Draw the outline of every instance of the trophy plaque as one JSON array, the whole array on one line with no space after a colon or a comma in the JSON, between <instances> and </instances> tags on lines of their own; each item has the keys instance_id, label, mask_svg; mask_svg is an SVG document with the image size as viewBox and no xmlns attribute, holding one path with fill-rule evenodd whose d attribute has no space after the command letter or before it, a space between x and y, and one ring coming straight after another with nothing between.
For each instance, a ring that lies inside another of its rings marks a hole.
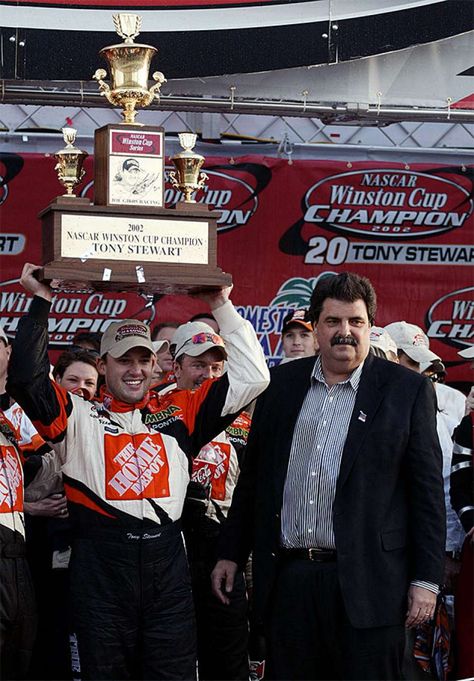
<instances>
[{"instance_id":1,"label":"trophy plaque","mask_svg":"<svg viewBox=\"0 0 474 681\"><path fill-rule=\"evenodd\" d=\"M73 196L72 190L82 180L84 153L74 147L75 131L63 132L67 147L56 154L58 178L68 192L67 197L59 197L40 213L43 232L43 280L54 281L55 289L73 291L89 289L139 292L152 295L156 293L188 293L221 288L231 284L231 277L217 266L217 213L211 211L208 206L196 203L196 195L208 178L201 170L205 158L192 151L197 137L192 133L181 133L180 140L183 150L171 158L176 170L170 173L171 183L182 192L183 199L172 209L164 208L164 132L161 127L142 125L134 120L138 109L159 98L160 87L166 80L161 72L153 73L155 84L148 88L148 73L156 48L134 42L142 22L137 15L120 14L114 17L115 28L125 42L104 48L99 52L109 64L110 84L104 82L108 72L99 68L94 76L102 93L112 105L122 107L123 122L104 126L95 132L95 173L94 202Z\"/></svg>"},{"instance_id":2,"label":"trophy plaque","mask_svg":"<svg viewBox=\"0 0 474 681\"><path fill-rule=\"evenodd\" d=\"M109 124L95 131L95 164L94 203L98 205L149 206L162 207L164 203L164 130L158 126L114 125Z\"/></svg>"}]
</instances>

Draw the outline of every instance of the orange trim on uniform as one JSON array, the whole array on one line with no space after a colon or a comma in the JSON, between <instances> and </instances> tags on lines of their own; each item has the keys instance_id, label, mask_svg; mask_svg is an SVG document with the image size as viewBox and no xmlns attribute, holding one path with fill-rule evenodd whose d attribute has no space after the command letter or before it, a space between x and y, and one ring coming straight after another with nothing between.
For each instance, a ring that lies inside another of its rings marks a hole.
<instances>
[{"instance_id":1,"label":"orange trim on uniform","mask_svg":"<svg viewBox=\"0 0 474 681\"><path fill-rule=\"evenodd\" d=\"M34 454L43 448L47 445L44 439L37 433L31 437L30 442L20 443L19 445L20 453L25 457L29 456ZM50 449L49 445L47 449Z\"/></svg>"},{"instance_id":2,"label":"orange trim on uniform","mask_svg":"<svg viewBox=\"0 0 474 681\"><path fill-rule=\"evenodd\" d=\"M97 512L103 515L111 518L116 520L116 517L109 513L104 510L94 502L85 495L85 494L65 483L64 487L67 499L72 502L86 507L95 512Z\"/></svg>"},{"instance_id":3,"label":"orange trim on uniform","mask_svg":"<svg viewBox=\"0 0 474 681\"><path fill-rule=\"evenodd\" d=\"M102 386L100 393L100 398L105 408L113 412L122 413L127 413L136 410L143 410L147 405L150 398L150 392L147 392L144 396L141 401L134 403L128 403L117 400L108 390L106 386Z\"/></svg>"},{"instance_id":4,"label":"orange trim on uniform","mask_svg":"<svg viewBox=\"0 0 474 681\"><path fill-rule=\"evenodd\" d=\"M37 420L32 420L32 423L43 438L49 441L58 441L65 432L67 427L67 408L71 403L70 397L67 391L59 385L52 381L51 384L56 394L56 398L58 403L58 416L48 425L45 424Z\"/></svg>"},{"instance_id":5,"label":"orange trim on uniform","mask_svg":"<svg viewBox=\"0 0 474 681\"><path fill-rule=\"evenodd\" d=\"M217 378L212 378L203 382L201 386L194 390L183 390L177 389L164 394L162 397L159 395L161 406L166 406L168 401L181 408L183 415L183 420L190 435L194 432L197 415L211 388L214 382L221 379Z\"/></svg>"}]
</instances>

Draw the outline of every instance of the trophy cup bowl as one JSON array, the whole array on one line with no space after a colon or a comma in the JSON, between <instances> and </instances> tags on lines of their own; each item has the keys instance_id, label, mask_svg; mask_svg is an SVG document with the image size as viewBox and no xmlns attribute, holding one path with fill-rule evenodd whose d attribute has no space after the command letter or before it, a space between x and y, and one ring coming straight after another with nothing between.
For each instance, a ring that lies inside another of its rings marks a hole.
<instances>
[{"instance_id":1,"label":"trophy cup bowl","mask_svg":"<svg viewBox=\"0 0 474 681\"><path fill-rule=\"evenodd\" d=\"M149 72L152 59L157 52L156 48L152 46L133 42L133 38L138 35L141 19L136 15L120 14L114 17L114 21L118 34L125 38L125 42L105 47L98 54L108 63L110 74L111 85L103 81L107 74L104 69L97 69L93 78L98 81L101 92L112 105L122 107L122 114L125 124L135 124L136 108L148 106L155 98L159 100L159 89L166 80L163 74L158 71L153 73L152 78L156 81L154 86L148 87Z\"/></svg>"},{"instance_id":2,"label":"trophy cup bowl","mask_svg":"<svg viewBox=\"0 0 474 681\"><path fill-rule=\"evenodd\" d=\"M72 128L62 128L63 137L66 144L65 148L57 152L53 155L57 162L55 167L60 183L66 188L66 192L63 196L76 196L73 192L74 187L81 182L85 174L83 167L84 160L89 155L85 152L73 146L77 131Z\"/></svg>"},{"instance_id":3,"label":"trophy cup bowl","mask_svg":"<svg viewBox=\"0 0 474 681\"><path fill-rule=\"evenodd\" d=\"M183 150L171 158L175 169L168 174L172 185L182 191L184 195L184 203L197 203L192 196L195 192L203 187L208 177L204 172L199 172L204 162L205 158L192 150L196 142L197 136L193 133L180 133L178 137Z\"/></svg>"}]
</instances>

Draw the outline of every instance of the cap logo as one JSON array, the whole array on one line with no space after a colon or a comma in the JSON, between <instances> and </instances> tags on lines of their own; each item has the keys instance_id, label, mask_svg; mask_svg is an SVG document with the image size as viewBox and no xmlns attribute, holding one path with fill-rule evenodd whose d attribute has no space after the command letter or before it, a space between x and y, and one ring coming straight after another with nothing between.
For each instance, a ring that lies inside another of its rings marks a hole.
<instances>
[{"instance_id":1,"label":"cap logo","mask_svg":"<svg viewBox=\"0 0 474 681\"><path fill-rule=\"evenodd\" d=\"M148 339L148 327L141 325L130 324L119 327L119 328L116 332L114 340L117 342L132 336L139 336Z\"/></svg>"},{"instance_id":2,"label":"cap logo","mask_svg":"<svg viewBox=\"0 0 474 681\"><path fill-rule=\"evenodd\" d=\"M220 336L216 334L208 332L203 331L196 334L185 340L180 346L175 348L174 355L177 356L180 354L182 350L191 344L196 345L201 345L207 343L211 343L220 347L223 348L223 341Z\"/></svg>"},{"instance_id":3,"label":"cap logo","mask_svg":"<svg viewBox=\"0 0 474 681\"><path fill-rule=\"evenodd\" d=\"M423 335L422 334L418 334L413 337L412 345L415 346L423 346L427 347L427 344L425 339Z\"/></svg>"},{"instance_id":4,"label":"cap logo","mask_svg":"<svg viewBox=\"0 0 474 681\"><path fill-rule=\"evenodd\" d=\"M222 340L218 335L204 332L196 334L186 341L185 345L189 343L195 344L202 344L208 342L218 345L222 345Z\"/></svg>"}]
</instances>

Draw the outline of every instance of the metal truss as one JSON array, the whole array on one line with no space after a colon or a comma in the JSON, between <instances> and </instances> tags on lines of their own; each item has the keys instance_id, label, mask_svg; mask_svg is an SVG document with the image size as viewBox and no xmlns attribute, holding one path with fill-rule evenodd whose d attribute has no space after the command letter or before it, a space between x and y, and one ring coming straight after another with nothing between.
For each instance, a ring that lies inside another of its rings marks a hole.
<instances>
[{"instance_id":1,"label":"metal truss","mask_svg":"<svg viewBox=\"0 0 474 681\"><path fill-rule=\"evenodd\" d=\"M162 110L154 109L140 112L139 120L144 123L163 126L169 135L186 130L197 132L204 141L235 140L275 143L283 154L291 153L291 145L338 145L371 146L391 148L444 149L456 149L474 150L474 123L447 121L429 122L411 121L350 123L323 122L319 117L232 113L214 113L203 111ZM120 122L121 116L117 109L73 105L65 106L18 104L0 104L0 150L7 143L10 149L16 144L20 146L25 136L39 140L58 135L65 125L77 128L78 138L84 141L86 146L91 146L95 129L111 122Z\"/></svg>"}]
</instances>

